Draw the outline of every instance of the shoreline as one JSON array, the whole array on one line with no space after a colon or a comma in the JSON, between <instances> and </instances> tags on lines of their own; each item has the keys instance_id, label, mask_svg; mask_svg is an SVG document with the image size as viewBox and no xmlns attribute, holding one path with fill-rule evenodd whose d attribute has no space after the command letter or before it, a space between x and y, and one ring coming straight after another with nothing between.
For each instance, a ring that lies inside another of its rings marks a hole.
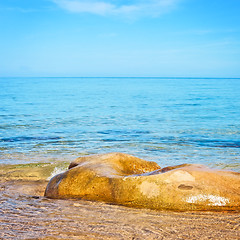
<instances>
[{"instance_id":1,"label":"shoreline","mask_svg":"<svg viewBox=\"0 0 240 240\"><path fill-rule=\"evenodd\" d=\"M56 168L60 167L59 165L42 163L40 164L27 164L18 168L15 166L8 166L8 174L4 176L0 171L0 239L104 239L178 239L240 239L240 226L239 222L240 216L240 211L182 211L154 210L139 208L132 208L124 206L94 201L90 201L78 199L50 199L44 197L44 192L48 181L47 179ZM51 171L46 171L50 167Z\"/></svg>"},{"instance_id":2,"label":"shoreline","mask_svg":"<svg viewBox=\"0 0 240 240\"><path fill-rule=\"evenodd\" d=\"M240 239L240 223L239 225L240 212L222 212L196 211L192 212L160 211L145 209L133 208L93 201L89 201L73 199L68 200L50 199L43 197L43 190L47 182L35 181L7 181L0 182L1 198L0 239L210 239Z\"/></svg>"},{"instance_id":3,"label":"shoreline","mask_svg":"<svg viewBox=\"0 0 240 240\"><path fill-rule=\"evenodd\" d=\"M0 239L46 239L103 239L101 240L110 239L116 240L125 239L150 239L227 239L240 239L240 211L187 211L153 210L146 208L135 208L119 205L95 201L76 199L53 199L44 197L44 193L47 185L51 177L62 171L66 170L69 164L68 162L55 162L51 163L41 163L6 165L1 165L0 176Z\"/></svg>"}]
</instances>

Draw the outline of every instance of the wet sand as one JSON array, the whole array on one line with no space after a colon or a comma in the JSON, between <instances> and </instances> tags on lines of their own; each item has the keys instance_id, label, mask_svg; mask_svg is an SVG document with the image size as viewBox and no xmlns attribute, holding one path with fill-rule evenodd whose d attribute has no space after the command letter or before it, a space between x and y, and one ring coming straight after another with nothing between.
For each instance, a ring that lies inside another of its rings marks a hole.
<instances>
[{"instance_id":1,"label":"wet sand","mask_svg":"<svg viewBox=\"0 0 240 240\"><path fill-rule=\"evenodd\" d=\"M0 239L105 239L191 239L240 239L240 212L182 212L156 211L145 209L135 209L98 202L94 202L81 200L63 200L49 199L42 197L47 181L34 182L26 181L7 181L0 183Z\"/></svg>"}]
</instances>

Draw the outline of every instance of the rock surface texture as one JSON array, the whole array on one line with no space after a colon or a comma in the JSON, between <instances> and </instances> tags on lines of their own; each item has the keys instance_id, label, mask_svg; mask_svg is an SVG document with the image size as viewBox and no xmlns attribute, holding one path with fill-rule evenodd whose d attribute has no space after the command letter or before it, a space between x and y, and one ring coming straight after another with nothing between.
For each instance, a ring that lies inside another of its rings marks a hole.
<instances>
[{"instance_id":1,"label":"rock surface texture","mask_svg":"<svg viewBox=\"0 0 240 240\"><path fill-rule=\"evenodd\" d=\"M225 210L240 211L240 173L236 172L210 169L202 165L186 164L161 169L157 163L143 160L127 154L119 153L109 153L82 157L78 158L70 164L69 168L66 172L59 174L52 178L48 184L45 192L45 196L51 198L77 198L89 200L100 201L134 207L147 208L160 210L164 209L169 210L177 210L181 211L188 210Z\"/></svg>"}]
</instances>

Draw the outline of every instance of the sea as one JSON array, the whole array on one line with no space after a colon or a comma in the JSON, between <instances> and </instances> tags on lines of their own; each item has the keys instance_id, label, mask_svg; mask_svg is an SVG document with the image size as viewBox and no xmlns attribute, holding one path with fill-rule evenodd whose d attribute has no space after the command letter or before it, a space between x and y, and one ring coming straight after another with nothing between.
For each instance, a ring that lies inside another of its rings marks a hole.
<instances>
[{"instance_id":1,"label":"sea","mask_svg":"<svg viewBox=\"0 0 240 240\"><path fill-rule=\"evenodd\" d=\"M50 199L43 196L49 179L59 173L67 170L69 163L79 156L113 152L127 153L143 159L156 162L162 167L184 164L201 164L214 168L240 172L240 79L223 78L111 78L88 78L84 77L68 78L51 78L47 77L37 78L0 78L0 83L0 239L28 240L87 239L107 240L136 239L185 239L200 238L205 235L212 239L239 239L239 212L223 213L190 212L184 213L157 211L146 209L135 209L117 205L80 199Z\"/></svg>"},{"instance_id":2,"label":"sea","mask_svg":"<svg viewBox=\"0 0 240 240\"><path fill-rule=\"evenodd\" d=\"M16 78L12 77L4 78L0 77L0 164L20 164L59 161L65 161L69 162L80 156L112 152L124 152L148 160L157 162L161 167L176 165L186 163L193 164L203 164L210 167L240 171L240 79L224 78L200 78L128 77L119 78L115 77L76 77L72 78L66 77L22 77Z\"/></svg>"}]
</instances>

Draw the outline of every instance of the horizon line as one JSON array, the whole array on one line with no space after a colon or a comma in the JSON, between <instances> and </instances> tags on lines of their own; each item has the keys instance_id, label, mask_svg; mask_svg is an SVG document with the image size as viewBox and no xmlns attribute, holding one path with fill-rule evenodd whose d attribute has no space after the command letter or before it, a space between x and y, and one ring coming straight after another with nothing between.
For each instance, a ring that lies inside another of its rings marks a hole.
<instances>
[{"instance_id":1,"label":"horizon line","mask_svg":"<svg viewBox=\"0 0 240 240\"><path fill-rule=\"evenodd\" d=\"M179 77L174 76L170 76L166 77L162 76L0 76L0 78L150 78L167 79L174 79L172 78L179 79L240 79L240 77L193 77L195 76L187 77L183 77L177 76Z\"/></svg>"}]
</instances>

